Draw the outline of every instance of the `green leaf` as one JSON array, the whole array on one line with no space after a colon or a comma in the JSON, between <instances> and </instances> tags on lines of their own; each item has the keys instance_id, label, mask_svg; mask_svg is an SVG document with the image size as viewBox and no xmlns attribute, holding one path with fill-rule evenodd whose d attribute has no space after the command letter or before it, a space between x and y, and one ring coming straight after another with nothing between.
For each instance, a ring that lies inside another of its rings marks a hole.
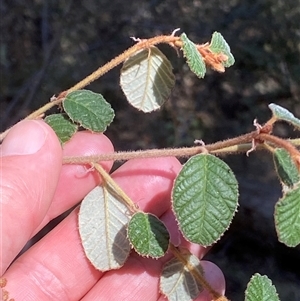
<instances>
[{"instance_id":1,"label":"green leaf","mask_svg":"<svg viewBox=\"0 0 300 301\"><path fill-rule=\"evenodd\" d=\"M230 48L223 36L218 32L214 32L212 36L211 42L209 47L212 52L218 54L222 53L225 54L228 58L228 60L222 63L225 67L229 67L233 65L235 61L230 49Z\"/></svg>"},{"instance_id":2,"label":"green leaf","mask_svg":"<svg viewBox=\"0 0 300 301\"><path fill-rule=\"evenodd\" d=\"M185 33L182 33L180 37L183 43L182 49L185 57L187 59L187 63L191 70L193 72L200 78L204 77L206 72L206 68L205 63L195 44L190 40L188 38Z\"/></svg>"},{"instance_id":3,"label":"green leaf","mask_svg":"<svg viewBox=\"0 0 300 301\"><path fill-rule=\"evenodd\" d=\"M279 120L283 120L289 123L298 128L300 128L300 119L296 118L293 114L286 109L280 106L273 103L271 103L270 105L269 103L269 108L270 108L273 114L273 116Z\"/></svg>"},{"instance_id":4,"label":"green leaf","mask_svg":"<svg viewBox=\"0 0 300 301\"><path fill-rule=\"evenodd\" d=\"M52 127L59 139L62 144L63 144L70 140L71 138L76 132L78 128L76 124L72 123L67 117L65 114L54 114L50 115L45 118L45 122Z\"/></svg>"},{"instance_id":5,"label":"green leaf","mask_svg":"<svg viewBox=\"0 0 300 301\"><path fill-rule=\"evenodd\" d=\"M217 241L229 226L236 210L238 203L238 183L233 173L227 164L215 156L208 154L200 154L189 159L183 167L175 181L172 193L173 207L180 228L184 235L189 241L206 246L210 245Z\"/></svg>"},{"instance_id":6,"label":"green leaf","mask_svg":"<svg viewBox=\"0 0 300 301\"><path fill-rule=\"evenodd\" d=\"M171 301L187 301L194 300L199 294L203 289L202 287L192 274L183 263L176 258L173 258L168 262L164 265L160 279L160 289L163 294ZM203 269L198 258L191 254L182 254L189 266L194 268L194 270L198 272L198 274L204 277Z\"/></svg>"},{"instance_id":7,"label":"green leaf","mask_svg":"<svg viewBox=\"0 0 300 301\"><path fill-rule=\"evenodd\" d=\"M280 301L275 287L267 276L263 276L257 273L252 276L250 281L247 286L247 288L245 294L245 301Z\"/></svg>"},{"instance_id":8,"label":"green leaf","mask_svg":"<svg viewBox=\"0 0 300 301\"><path fill-rule=\"evenodd\" d=\"M300 174L295 164L290 155L286 150L281 148L276 148L273 155L274 157L274 162L277 173L281 181L290 188L300 181Z\"/></svg>"},{"instance_id":9,"label":"green leaf","mask_svg":"<svg viewBox=\"0 0 300 301\"><path fill-rule=\"evenodd\" d=\"M128 230L128 237L132 245L138 254L148 257L158 258L164 256L168 248L170 236L168 231L163 223L155 216L151 214L139 212L133 215L129 223Z\"/></svg>"},{"instance_id":10,"label":"green leaf","mask_svg":"<svg viewBox=\"0 0 300 301\"><path fill-rule=\"evenodd\" d=\"M71 119L75 122L79 124L86 129L96 132L104 132L109 124L111 123L114 117L114 112L109 103L108 104L102 95L88 90L78 90L80 91L75 91L68 94L63 102L63 106L65 111Z\"/></svg>"},{"instance_id":11,"label":"green leaf","mask_svg":"<svg viewBox=\"0 0 300 301\"><path fill-rule=\"evenodd\" d=\"M159 109L169 97L172 89L175 84L175 78L172 69L171 63L159 49L155 47L150 47L149 49L145 49L140 51L125 61L121 71L120 84L122 89L130 104L134 107L145 112L150 112Z\"/></svg>"},{"instance_id":12,"label":"green leaf","mask_svg":"<svg viewBox=\"0 0 300 301\"><path fill-rule=\"evenodd\" d=\"M294 247L300 244L300 185L292 189L287 191L281 199L276 203L275 210L275 225L279 240L280 241L290 247Z\"/></svg>"},{"instance_id":13,"label":"green leaf","mask_svg":"<svg viewBox=\"0 0 300 301\"><path fill-rule=\"evenodd\" d=\"M127 230L126 230L129 220L129 216L127 207L115 197L115 194L105 187L97 186L85 197L81 204L79 214L79 231L85 253L87 257L96 269L103 271L120 268L125 262L130 252L130 244L127 235Z\"/></svg>"}]
</instances>

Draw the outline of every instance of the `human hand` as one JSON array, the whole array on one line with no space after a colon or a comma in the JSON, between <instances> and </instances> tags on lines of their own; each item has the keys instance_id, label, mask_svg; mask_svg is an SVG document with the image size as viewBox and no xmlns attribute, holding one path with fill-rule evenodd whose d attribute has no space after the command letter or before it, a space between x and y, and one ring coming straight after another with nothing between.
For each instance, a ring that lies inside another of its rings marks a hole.
<instances>
[{"instance_id":1,"label":"human hand","mask_svg":"<svg viewBox=\"0 0 300 301\"><path fill-rule=\"evenodd\" d=\"M1 146L0 179L1 255L1 276L8 281L4 289L14 301L44 300L81 300L88 301L110 300L135 301L166 300L159 292L159 274L167 256L158 260L143 258L133 252L121 269L103 273L95 269L86 258L81 243L78 230L78 207L51 231L14 261L14 259L30 239L51 220L76 204L94 187L100 182L96 172L88 172L84 166L62 165L62 156L80 156L112 152L113 146L107 137L102 134L94 134L86 132L78 132L62 149L56 136L52 129L42 121L22 121L12 128ZM180 235L170 207L170 197L173 181L181 166L176 158L157 158L155 159L139 159L128 161L113 173L113 177L120 186L142 210L153 213L161 217L171 233L171 239L174 244L180 242L200 258L207 252L206 248L186 242ZM223 274L213 263L202 261L206 278L215 290L223 294L225 285ZM196 300L212 300L205 290ZM102 162L102 166L108 171L111 167L113 162Z\"/></svg>"}]
</instances>

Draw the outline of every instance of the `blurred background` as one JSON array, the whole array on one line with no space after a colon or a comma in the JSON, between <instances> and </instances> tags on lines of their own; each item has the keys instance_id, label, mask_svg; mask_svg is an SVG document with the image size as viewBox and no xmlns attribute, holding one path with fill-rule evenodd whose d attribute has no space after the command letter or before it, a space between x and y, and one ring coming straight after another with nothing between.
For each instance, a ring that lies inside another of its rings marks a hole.
<instances>
[{"instance_id":1,"label":"blurred background","mask_svg":"<svg viewBox=\"0 0 300 301\"><path fill-rule=\"evenodd\" d=\"M178 57L174 50L165 45L159 47L171 61L176 79L176 84L168 103L159 111L146 115L130 107L119 86L119 66L87 88L103 95L111 104L117 115L107 134L115 145L116 150L128 150L193 145L194 139L202 139L208 144L253 130L253 121L256 117L261 124L271 116L268 104L274 102L292 111L296 116L300 117L300 4L298 0L233 0L223 1L219 0L203 1L170 0L132 1L113 0L59 1L54 0L6 1L0 0L1 43L0 47L1 69L0 127L2 131L17 122L49 100L55 94L67 89L115 56L135 43L129 37L148 38L162 34L169 34L177 27L196 43L204 43L209 41L214 31L219 31L231 47L236 63L223 74L210 71L201 81L189 71L182 57ZM254 153L249 158L242 154L224 158L236 174L240 184L240 207L231 227L206 257L220 266L225 275L227 283L227 297L232 300L244 300L246 285L253 273L258 272L271 278L277 289L281 300L300 300L300 248L289 248L277 241L273 218L274 206L281 194L281 188L275 173L271 156L264 152ZM283 123L276 127L275 132L282 137L295 137L297 133Z\"/></svg>"}]
</instances>

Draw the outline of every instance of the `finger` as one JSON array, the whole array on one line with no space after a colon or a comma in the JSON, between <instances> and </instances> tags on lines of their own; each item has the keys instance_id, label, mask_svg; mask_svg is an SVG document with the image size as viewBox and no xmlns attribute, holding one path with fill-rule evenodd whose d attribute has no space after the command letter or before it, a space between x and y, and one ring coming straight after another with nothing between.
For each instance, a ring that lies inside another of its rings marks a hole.
<instances>
[{"instance_id":1,"label":"finger","mask_svg":"<svg viewBox=\"0 0 300 301\"><path fill-rule=\"evenodd\" d=\"M89 170L91 166L85 165L74 165L66 164L62 166L60 176L54 197L49 209L42 222L36 231L40 230L44 226L51 220L72 207L82 200L86 194L94 188L100 182L100 178L98 174ZM105 135L87 132L86 130L75 134L69 142L64 145L63 156L86 156L106 153L110 153L114 151L112 143ZM105 161L100 164L108 171L111 167L113 163L112 161Z\"/></svg>"},{"instance_id":2,"label":"finger","mask_svg":"<svg viewBox=\"0 0 300 301\"><path fill-rule=\"evenodd\" d=\"M23 247L31 236L33 232L43 219L51 203L56 187L61 167L62 155L62 150L59 142L54 132L48 125L41 121L22 121L13 127L1 145L1 156L0 169L2 175L0 185L1 204L0 207L0 216L2 224L1 235L1 248L2 252L1 265L1 275L14 258Z\"/></svg>"},{"instance_id":3,"label":"finger","mask_svg":"<svg viewBox=\"0 0 300 301\"><path fill-rule=\"evenodd\" d=\"M78 231L78 207L56 227L15 261L2 277L8 281L5 290L8 292L10 299L27 301L36 300L50 301L57 300L80 300L88 290L90 290L101 276L101 272L95 270L86 257L82 248Z\"/></svg>"},{"instance_id":4,"label":"finger","mask_svg":"<svg viewBox=\"0 0 300 301\"><path fill-rule=\"evenodd\" d=\"M78 231L77 210L72 212L69 216L46 236L33 246L13 263L4 276L8 282L6 288L10 293L11 298L26 300L77 300L83 297L101 276L101 272L95 270L86 257L82 247ZM137 160L126 162L123 166L117 173L117 180L120 186L129 185L127 193L133 196L133 201L139 201L140 206L146 208L148 203L150 203L158 208L148 208L160 215L165 210L169 203L171 187L177 172L181 168L179 162L173 158L167 159ZM124 179L129 176L129 180Z\"/></svg>"},{"instance_id":5,"label":"finger","mask_svg":"<svg viewBox=\"0 0 300 301\"><path fill-rule=\"evenodd\" d=\"M225 278L222 272L218 266L211 262L203 260L202 262L201 260L201 264L204 270L205 279L210 285L214 290L222 296L225 294ZM210 301L212 298L211 294L205 289L201 292L199 296L195 301Z\"/></svg>"},{"instance_id":6,"label":"finger","mask_svg":"<svg viewBox=\"0 0 300 301\"><path fill-rule=\"evenodd\" d=\"M160 158L138 159L131 160L127 162L119 168L113 173L113 178L132 200L137 204L139 208L146 212L150 212L159 216L163 214L170 206L171 192L174 180L178 173L182 167L179 161L173 157L166 158Z\"/></svg>"}]
</instances>

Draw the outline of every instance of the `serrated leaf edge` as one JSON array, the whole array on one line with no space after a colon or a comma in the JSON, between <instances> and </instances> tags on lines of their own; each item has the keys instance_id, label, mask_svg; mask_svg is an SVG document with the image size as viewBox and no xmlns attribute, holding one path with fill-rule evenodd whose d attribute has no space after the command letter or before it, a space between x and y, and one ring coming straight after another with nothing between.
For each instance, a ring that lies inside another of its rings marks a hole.
<instances>
[{"instance_id":1,"label":"serrated leaf edge","mask_svg":"<svg viewBox=\"0 0 300 301\"><path fill-rule=\"evenodd\" d=\"M228 226L219 237L215 241L210 244L200 244L204 247L209 247L213 245L219 241L223 236L228 229L229 229L231 224L232 224L234 216L238 212L239 202L237 202L236 206L233 212L232 218L228 225ZM190 242L189 238L186 237L183 231L181 231L181 227L174 210L173 207L173 197L171 197L171 206L178 228L180 232L187 241ZM171 196L173 196L173 190L175 189L175 185L177 177L174 179L173 186L171 192ZM237 198L239 198L239 190L236 192L238 193ZM191 242L193 243L200 245L197 242ZM192 158L194 157L193 155L188 161ZM198 154L201 155L206 155L204 154ZM214 155L208 154L212 156ZM197 156L196 154L195 156Z\"/></svg>"},{"instance_id":2,"label":"serrated leaf edge","mask_svg":"<svg viewBox=\"0 0 300 301\"><path fill-rule=\"evenodd\" d=\"M279 300L280 300L275 285L273 284L271 279L265 275L262 275L258 273L255 273L250 279L250 280L247 285L247 287L245 293L245 301L248 294L249 295L248 287L249 289L250 285L252 285L251 281L253 281L257 278L267 280L268 284L275 289L275 293L278 299Z\"/></svg>"}]
</instances>

